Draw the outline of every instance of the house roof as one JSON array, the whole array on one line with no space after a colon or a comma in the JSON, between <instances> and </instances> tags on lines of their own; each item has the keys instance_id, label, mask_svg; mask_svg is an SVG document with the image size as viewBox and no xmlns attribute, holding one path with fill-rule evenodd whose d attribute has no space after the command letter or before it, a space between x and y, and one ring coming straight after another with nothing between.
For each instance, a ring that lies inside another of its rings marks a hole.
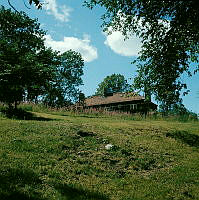
<instances>
[{"instance_id":1,"label":"house roof","mask_svg":"<svg viewBox=\"0 0 199 200\"><path fill-rule=\"evenodd\" d=\"M128 102L140 100L144 100L145 99L144 97L137 94L137 93L132 92L130 93L114 93L113 96L104 97L100 96L95 96L85 99L85 102L86 106L104 105L109 104L115 103Z\"/></svg>"}]
</instances>

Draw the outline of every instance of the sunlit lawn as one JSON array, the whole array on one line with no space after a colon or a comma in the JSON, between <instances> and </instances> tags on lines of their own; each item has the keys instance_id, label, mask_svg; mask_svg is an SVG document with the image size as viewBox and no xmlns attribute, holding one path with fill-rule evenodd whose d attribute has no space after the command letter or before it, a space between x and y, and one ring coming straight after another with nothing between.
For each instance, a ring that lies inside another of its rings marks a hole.
<instances>
[{"instance_id":1,"label":"sunlit lawn","mask_svg":"<svg viewBox=\"0 0 199 200\"><path fill-rule=\"evenodd\" d=\"M31 120L12 120L0 116L0 199L29 199L33 200L56 199L79 200L83 199L94 200L155 200L184 200L199 199L199 123L195 122L186 123L174 122L141 120L141 121L118 119L109 117L77 116L65 115L65 116L40 113L34 113L38 116ZM113 144L112 148L108 150L104 147L108 144Z\"/></svg>"}]
</instances>

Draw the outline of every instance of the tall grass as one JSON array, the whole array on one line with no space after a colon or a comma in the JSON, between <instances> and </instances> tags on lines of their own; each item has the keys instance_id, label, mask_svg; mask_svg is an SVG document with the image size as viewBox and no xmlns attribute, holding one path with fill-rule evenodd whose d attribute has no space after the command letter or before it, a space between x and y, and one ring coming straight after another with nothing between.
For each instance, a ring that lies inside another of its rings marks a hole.
<instances>
[{"instance_id":1,"label":"tall grass","mask_svg":"<svg viewBox=\"0 0 199 200\"><path fill-rule=\"evenodd\" d=\"M67 107L57 108L46 106L42 104L37 104L30 102L28 103L22 103L18 105L18 109L23 110L29 112L34 112L47 113L56 115L60 115L64 116L68 115L73 116L87 116L101 118L105 118L109 117L117 119L136 120L157 120L172 121L187 122L198 121L198 117L196 113L189 112L181 114L168 113L167 115L164 115L160 112L152 112L147 114L146 116L142 114L138 113L133 113L118 111L110 111L103 109L97 109L93 108L87 109L79 109L72 106ZM6 109L5 105L1 103L0 106L0 112Z\"/></svg>"},{"instance_id":2,"label":"tall grass","mask_svg":"<svg viewBox=\"0 0 199 200\"><path fill-rule=\"evenodd\" d=\"M118 118L130 120L159 120L174 121L187 122L198 121L198 117L197 114L191 112L187 113L179 114L168 113L168 115L164 115L160 112L157 111L148 113L146 116L142 114L138 113L133 113L118 111L110 111L103 109L97 109L93 108L87 109L78 109L73 106L68 107L56 108L46 106L42 104L26 103L21 103L18 107L26 111L37 112L42 112L54 114L59 115L84 116L101 117L101 118L105 117Z\"/></svg>"}]
</instances>

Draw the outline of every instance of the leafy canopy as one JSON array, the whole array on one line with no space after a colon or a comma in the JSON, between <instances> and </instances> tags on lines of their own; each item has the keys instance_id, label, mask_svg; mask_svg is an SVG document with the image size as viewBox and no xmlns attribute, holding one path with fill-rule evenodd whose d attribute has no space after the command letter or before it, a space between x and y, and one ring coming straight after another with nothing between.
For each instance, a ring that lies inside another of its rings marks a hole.
<instances>
[{"instance_id":1,"label":"leafy canopy","mask_svg":"<svg viewBox=\"0 0 199 200\"><path fill-rule=\"evenodd\" d=\"M105 0L90 0L85 3L87 7L92 8L98 5L105 7L106 13L102 16L104 31L110 31L119 30L126 36L130 36L130 34L135 34L142 39L142 49L138 58L137 57L138 69L137 77L135 80L135 87L141 89L146 88L155 94L158 101L162 102L166 109L170 109L171 105L181 101L180 91L184 89L184 94L188 94L187 86L180 78L182 74L186 72L190 75L197 72L199 69L198 65L199 41L199 8L197 0L191 0L187 1L181 0L169 0L165 1L153 0L115 0L111 1ZM194 70L191 71L190 64L194 62Z\"/></svg>"},{"instance_id":2,"label":"leafy canopy","mask_svg":"<svg viewBox=\"0 0 199 200\"><path fill-rule=\"evenodd\" d=\"M79 96L81 93L79 89L79 86L83 84L82 78L81 77L83 74L83 70L84 62L81 55L74 51L70 50L66 52L65 52L59 56L59 64L56 69L56 74L53 81L49 84L48 92L45 94L43 99L44 103L50 106L57 107L62 107L67 105L73 102L78 100Z\"/></svg>"},{"instance_id":3,"label":"leafy canopy","mask_svg":"<svg viewBox=\"0 0 199 200\"><path fill-rule=\"evenodd\" d=\"M12 12L10 9L6 10L3 6L0 9L0 92L0 100L9 104L19 101L23 100L23 96L24 96L27 89L37 85L39 87L45 86L46 80L50 80L52 76L53 69L54 63L52 57L54 57L52 51L45 48L43 36L44 36L45 32L39 28L39 25L36 20L31 19L24 13Z\"/></svg>"},{"instance_id":4,"label":"leafy canopy","mask_svg":"<svg viewBox=\"0 0 199 200\"><path fill-rule=\"evenodd\" d=\"M30 5L33 3L34 3L37 8L40 9L42 8L42 4L40 0L28 0Z\"/></svg>"},{"instance_id":5,"label":"leafy canopy","mask_svg":"<svg viewBox=\"0 0 199 200\"><path fill-rule=\"evenodd\" d=\"M77 99L79 92L78 86L82 84L82 79L84 62L80 54L70 50L60 55L60 53L52 51L53 50L44 46L44 39L45 31L41 30L39 23L34 19L30 19L24 12L12 12L9 8L8 10L1 6L0 11L0 101L7 103L10 107L14 102L15 106L21 101L25 100L38 102L38 98L51 106L62 106L71 101Z\"/></svg>"},{"instance_id":6,"label":"leafy canopy","mask_svg":"<svg viewBox=\"0 0 199 200\"><path fill-rule=\"evenodd\" d=\"M123 75L119 74L113 74L109 76L108 76L99 84L97 89L95 95L106 96L106 93L109 92L114 93L121 92L125 92L129 90L130 86L125 79Z\"/></svg>"}]
</instances>

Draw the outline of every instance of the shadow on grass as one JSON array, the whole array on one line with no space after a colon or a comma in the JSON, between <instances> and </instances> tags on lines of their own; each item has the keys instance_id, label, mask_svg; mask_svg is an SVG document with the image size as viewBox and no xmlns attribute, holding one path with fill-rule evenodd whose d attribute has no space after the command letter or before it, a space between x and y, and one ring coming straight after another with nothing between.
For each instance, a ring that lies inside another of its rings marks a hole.
<instances>
[{"instance_id":1,"label":"shadow on grass","mask_svg":"<svg viewBox=\"0 0 199 200\"><path fill-rule=\"evenodd\" d=\"M38 185L42 183L38 176L33 172L29 170L10 169L0 170L0 199L3 200L44 200L34 189L38 189ZM26 188L26 191L23 190Z\"/></svg>"},{"instance_id":2,"label":"shadow on grass","mask_svg":"<svg viewBox=\"0 0 199 200\"><path fill-rule=\"evenodd\" d=\"M87 118L106 118L102 116L93 116L83 115L79 114L81 115L73 115L73 117L77 117L80 118L78 117Z\"/></svg>"},{"instance_id":3,"label":"shadow on grass","mask_svg":"<svg viewBox=\"0 0 199 200\"><path fill-rule=\"evenodd\" d=\"M62 194L62 196L66 198L66 199L75 200L109 200L109 198L102 194L95 192L90 191L80 188L78 188L72 185L67 185L63 184L65 185L59 185L54 187Z\"/></svg>"},{"instance_id":4,"label":"shadow on grass","mask_svg":"<svg viewBox=\"0 0 199 200\"><path fill-rule=\"evenodd\" d=\"M46 118L42 117L38 117L32 113L26 111L22 109L11 109L5 108L7 109L2 109L1 112L8 118L22 120L30 120L43 121L47 121L58 120L56 119Z\"/></svg>"},{"instance_id":5,"label":"shadow on grass","mask_svg":"<svg viewBox=\"0 0 199 200\"><path fill-rule=\"evenodd\" d=\"M0 200L48 200L44 198L42 198L42 191L45 189L42 183L42 181L39 177L39 175L35 173L31 170L29 169L25 169L10 168L6 169L1 169L0 172ZM57 182L54 186L54 189L60 192L61 196L61 199L74 200L106 200L110 199L101 194L72 186L73 185L67 185L65 184L61 185L57 185ZM48 199L51 199L50 195Z\"/></svg>"},{"instance_id":6,"label":"shadow on grass","mask_svg":"<svg viewBox=\"0 0 199 200\"><path fill-rule=\"evenodd\" d=\"M167 133L166 136L169 137L174 138L181 141L182 142L189 145L190 146L199 148L199 136L194 134L191 134L186 131L174 131L176 132Z\"/></svg>"},{"instance_id":7,"label":"shadow on grass","mask_svg":"<svg viewBox=\"0 0 199 200\"><path fill-rule=\"evenodd\" d=\"M92 132L88 132L80 130L76 133L82 137L86 137L90 136L93 137L91 136L96 136L96 134Z\"/></svg>"}]
</instances>

